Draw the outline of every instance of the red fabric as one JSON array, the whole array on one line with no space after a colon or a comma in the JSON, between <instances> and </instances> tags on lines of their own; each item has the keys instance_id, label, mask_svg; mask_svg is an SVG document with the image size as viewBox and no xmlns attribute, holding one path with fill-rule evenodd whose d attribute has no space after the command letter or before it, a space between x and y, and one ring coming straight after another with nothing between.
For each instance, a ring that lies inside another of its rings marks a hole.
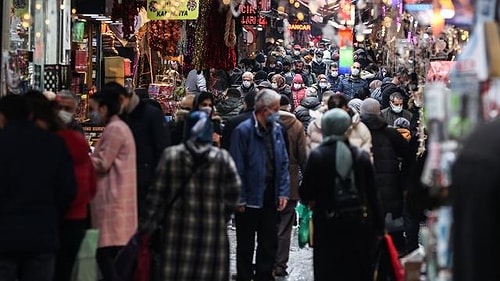
<instances>
[{"instance_id":1,"label":"red fabric","mask_svg":"<svg viewBox=\"0 0 500 281\"><path fill-rule=\"evenodd\" d=\"M404 273L404 269L401 264L398 255L398 253L390 235L389 234L385 234L384 238L386 241L387 246L392 266L394 271L394 275L396 279L396 281L404 281L405 278Z\"/></svg>"},{"instance_id":2,"label":"red fabric","mask_svg":"<svg viewBox=\"0 0 500 281\"><path fill-rule=\"evenodd\" d=\"M96 174L89 155L90 148L84 137L79 132L72 130L61 130L56 133L63 138L65 142L72 159L73 163L74 172L77 184L77 195L66 215L65 219L83 219L87 218L88 210L87 206L96 193Z\"/></svg>"},{"instance_id":3,"label":"red fabric","mask_svg":"<svg viewBox=\"0 0 500 281\"><path fill-rule=\"evenodd\" d=\"M149 247L149 235L142 235L140 247L139 252L137 258L137 262L136 269L134 275L134 281L150 281L151 263L151 253Z\"/></svg>"}]
</instances>

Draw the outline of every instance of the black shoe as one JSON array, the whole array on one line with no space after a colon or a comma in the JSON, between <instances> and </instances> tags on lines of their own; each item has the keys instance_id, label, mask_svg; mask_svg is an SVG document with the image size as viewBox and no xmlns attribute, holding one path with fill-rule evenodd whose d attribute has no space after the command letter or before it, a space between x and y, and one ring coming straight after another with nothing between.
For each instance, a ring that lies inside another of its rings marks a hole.
<instances>
[{"instance_id":1,"label":"black shoe","mask_svg":"<svg viewBox=\"0 0 500 281\"><path fill-rule=\"evenodd\" d=\"M274 276L279 277L283 277L288 275L288 273L285 269L281 267L277 267L274 272Z\"/></svg>"}]
</instances>

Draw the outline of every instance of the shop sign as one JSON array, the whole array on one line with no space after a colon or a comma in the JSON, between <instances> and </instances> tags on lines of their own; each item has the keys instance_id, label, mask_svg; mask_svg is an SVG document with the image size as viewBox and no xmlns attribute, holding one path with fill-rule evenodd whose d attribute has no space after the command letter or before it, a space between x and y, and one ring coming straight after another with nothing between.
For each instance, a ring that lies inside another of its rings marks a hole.
<instances>
[{"instance_id":1,"label":"shop sign","mask_svg":"<svg viewBox=\"0 0 500 281\"><path fill-rule=\"evenodd\" d=\"M155 20L193 20L198 18L199 12L199 0L147 0L147 15L148 19Z\"/></svg>"},{"instance_id":2,"label":"shop sign","mask_svg":"<svg viewBox=\"0 0 500 281\"><path fill-rule=\"evenodd\" d=\"M298 31L311 31L311 25L309 24L292 24L290 25L289 26L289 30Z\"/></svg>"},{"instance_id":3,"label":"shop sign","mask_svg":"<svg viewBox=\"0 0 500 281\"><path fill-rule=\"evenodd\" d=\"M266 26L267 22L265 18L260 16L257 9L255 8L250 4L247 3L243 5L240 5L240 21L242 25L256 26L257 25Z\"/></svg>"}]
</instances>

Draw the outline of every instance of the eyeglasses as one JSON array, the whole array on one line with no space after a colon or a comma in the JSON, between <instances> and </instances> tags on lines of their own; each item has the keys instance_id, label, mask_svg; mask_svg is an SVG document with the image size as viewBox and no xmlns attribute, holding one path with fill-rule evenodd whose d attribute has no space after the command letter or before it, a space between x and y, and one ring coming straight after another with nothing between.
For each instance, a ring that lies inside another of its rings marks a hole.
<instances>
[{"instance_id":1,"label":"eyeglasses","mask_svg":"<svg viewBox=\"0 0 500 281\"><path fill-rule=\"evenodd\" d=\"M352 66L353 69L360 69L360 67L358 67Z\"/></svg>"}]
</instances>

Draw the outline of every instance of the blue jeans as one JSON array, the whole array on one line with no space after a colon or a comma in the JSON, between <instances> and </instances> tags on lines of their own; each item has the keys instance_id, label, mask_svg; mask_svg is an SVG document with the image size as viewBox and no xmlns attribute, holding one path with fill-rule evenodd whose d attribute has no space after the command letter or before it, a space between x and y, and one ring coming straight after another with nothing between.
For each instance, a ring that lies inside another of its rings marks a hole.
<instances>
[{"instance_id":1,"label":"blue jeans","mask_svg":"<svg viewBox=\"0 0 500 281\"><path fill-rule=\"evenodd\" d=\"M55 253L14 253L10 254L4 253L0 253L0 281L53 281L55 264Z\"/></svg>"}]
</instances>

